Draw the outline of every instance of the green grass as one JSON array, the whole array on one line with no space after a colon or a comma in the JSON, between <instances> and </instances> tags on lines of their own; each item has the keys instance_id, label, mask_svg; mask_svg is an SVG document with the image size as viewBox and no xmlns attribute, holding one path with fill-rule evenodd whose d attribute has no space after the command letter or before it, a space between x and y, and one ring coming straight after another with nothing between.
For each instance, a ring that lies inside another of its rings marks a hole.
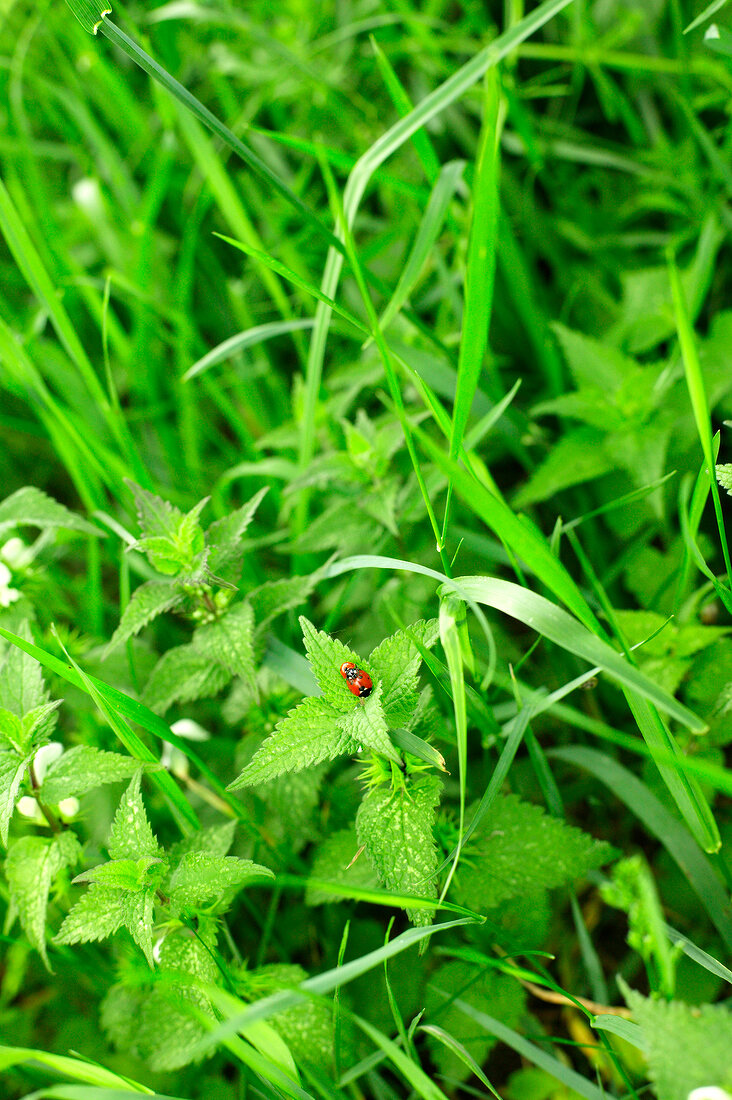
<instances>
[{"instance_id":1,"label":"green grass","mask_svg":"<svg viewBox=\"0 0 732 1100\"><path fill-rule=\"evenodd\" d=\"M4 1097L323 1098L616 1096L682 1100L700 1084L731 1089L729 1000L732 650L727 496L716 483L732 419L729 122L732 40L727 4L680 0L496 0L489 3L176 4L118 9L17 1L0 16L0 478L0 837L9 836L0 879L0 1091ZM356 701L338 668L349 660L373 678L372 695ZM248 882L252 863L275 878Z\"/></svg>"}]
</instances>

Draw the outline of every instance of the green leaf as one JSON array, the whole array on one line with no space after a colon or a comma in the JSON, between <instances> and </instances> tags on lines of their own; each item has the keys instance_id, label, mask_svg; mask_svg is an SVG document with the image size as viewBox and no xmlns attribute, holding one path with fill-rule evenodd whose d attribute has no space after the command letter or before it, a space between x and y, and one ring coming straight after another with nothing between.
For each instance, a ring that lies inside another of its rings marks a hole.
<instances>
[{"instance_id":1,"label":"green leaf","mask_svg":"<svg viewBox=\"0 0 732 1100\"><path fill-rule=\"evenodd\" d=\"M636 1022L640 1025L645 1041L649 1072L658 1100L686 1100L690 1092L697 1088L714 1085L732 1091L732 1065L729 1058L732 1045L732 1014L725 1005L687 1005L678 1000L671 1002L649 999L634 991L627 990L626 1000Z\"/></svg>"},{"instance_id":2,"label":"green leaf","mask_svg":"<svg viewBox=\"0 0 732 1100\"><path fill-rule=\"evenodd\" d=\"M258 633L277 616L304 603L313 591L319 575L315 574L287 577L274 581L267 582L249 593L247 598L253 608L257 631Z\"/></svg>"},{"instance_id":3,"label":"green leaf","mask_svg":"<svg viewBox=\"0 0 732 1100\"><path fill-rule=\"evenodd\" d=\"M107 846L111 860L136 859L145 856L159 857L161 853L158 843L152 832L141 797L140 790L141 777L139 772L131 782L122 798L112 823Z\"/></svg>"},{"instance_id":4,"label":"green leaf","mask_svg":"<svg viewBox=\"0 0 732 1100\"><path fill-rule=\"evenodd\" d=\"M105 538L105 533L61 505L39 489L34 487L23 487L0 503L0 534L6 530L21 526L30 525L45 529L62 528Z\"/></svg>"},{"instance_id":5,"label":"green leaf","mask_svg":"<svg viewBox=\"0 0 732 1100\"><path fill-rule=\"evenodd\" d=\"M224 892L233 888L237 890L253 879L274 878L271 870L250 860L227 856L221 856L199 851L184 854L170 881L170 901L177 906L194 908L208 901L219 898Z\"/></svg>"},{"instance_id":6,"label":"green leaf","mask_svg":"<svg viewBox=\"0 0 732 1100\"><path fill-rule=\"evenodd\" d=\"M162 714L174 703L185 703L199 698L214 696L230 682L231 675L227 670L212 661L210 656L191 643L169 649L158 661L149 677L142 695L142 704Z\"/></svg>"},{"instance_id":7,"label":"green leaf","mask_svg":"<svg viewBox=\"0 0 732 1100\"><path fill-rule=\"evenodd\" d=\"M131 895L127 895L121 890L103 886L92 885L74 905L64 920L54 942L61 944L82 943L105 939L125 924L127 913L125 902Z\"/></svg>"},{"instance_id":8,"label":"green leaf","mask_svg":"<svg viewBox=\"0 0 732 1100\"><path fill-rule=\"evenodd\" d=\"M209 498L202 499L189 513L185 514L165 500L134 483L126 479L135 499L141 536L136 544L137 548L146 554L153 568L165 575L174 575L194 572L204 549L204 533L198 521L198 517Z\"/></svg>"},{"instance_id":9,"label":"green leaf","mask_svg":"<svg viewBox=\"0 0 732 1100\"><path fill-rule=\"evenodd\" d=\"M341 665L345 662L351 662L371 674L371 668L360 657L338 640L316 629L308 619L301 615L300 621L307 654L313 671L326 701L336 710L343 714L352 714L355 698L348 688L340 672ZM375 674L373 678L376 684Z\"/></svg>"},{"instance_id":10,"label":"green leaf","mask_svg":"<svg viewBox=\"0 0 732 1100\"><path fill-rule=\"evenodd\" d=\"M456 996L477 1010L494 1012L508 1028L517 1026L523 1018L525 1010L525 994L518 981L490 968L478 969L475 965L459 960L444 963L431 975L426 998L426 1018L439 1020L440 1027L461 1043L478 1065L483 1065L497 1041L497 1037L476 1028L474 1022L452 1004L446 1002L445 993L450 997ZM441 1073L448 1077L464 1081L470 1072L461 1059L439 1042L427 1039L431 1055Z\"/></svg>"},{"instance_id":11,"label":"green leaf","mask_svg":"<svg viewBox=\"0 0 732 1100\"><path fill-rule=\"evenodd\" d=\"M237 779L229 785L228 790L264 783L287 772L298 771L341 755L357 753L359 745L347 731L337 726L339 715L322 698L310 697L291 711L278 724Z\"/></svg>"},{"instance_id":12,"label":"green leaf","mask_svg":"<svg viewBox=\"0 0 732 1100\"><path fill-rule=\"evenodd\" d=\"M361 702L351 695L352 702L350 713L337 717L337 725L342 731L360 745L381 754L401 766L401 758L389 736L388 727L380 700L382 685L378 684L370 697Z\"/></svg>"},{"instance_id":13,"label":"green leaf","mask_svg":"<svg viewBox=\"0 0 732 1100\"><path fill-rule=\"evenodd\" d=\"M180 524L183 519L183 513L169 502L157 495L143 488L129 479L125 479L125 483L132 493L135 502L137 519L142 538L163 537L171 540L175 538Z\"/></svg>"},{"instance_id":14,"label":"green leaf","mask_svg":"<svg viewBox=\"0 0 732 1100\"><path fill-rule=\"evenodd\" d=\"M123 859L113 860L90 869L80 874L73 880L74 884L87 883L94 883L107 887L138 893L153 886L157 887L158 882L167 867L159 857L147 856L139 859Z\"/></svg>"},{"instance_id":15,"label":"green leaf","mask_svg":"<svg viewBox=\"0 0 732 1100\"><path fill-rule=\"evenodd\" d=\"M513 499L513 506L517 509L522 509L534 503L551 499L558 492L569 487L600 477L616 469L615 457L603 449L603 434L591 426L568 431L554 442L547 457L533 472L527 483L523 485Z\"/></svg>"},{"instance_id":16,"label":"green leaf","mask_svg":"<svg viewBox=\"0 0 732 1100\"><path fill-rule=\"evenodd\" d=\"M381 881L388 889L430 897L437 897L437 885L435 874L438 862L437 851L432 832L442 784L436 776L424 776L411 783L405 790L396 792L385 788L376 788L366 794L357 812L356 827L359 843L363 844ZM415 925L430 925L433 913L425 909L410 909L408 915Z\"/></svg>"},{"instance_id":17,"label":"green leaf","mask_svg":"<svg viewBox=\"0 0 732 1100\"><path fill-rule=\"evenodd\" d=\"M359 848L359 843L354 827L337 831L318 847L312 864L311 875L313 879L341 884L347 887L370 889L377 887L379 883L376 873L365 850L356 858ZM306 904L313 906L331 903L339 900L336 894L308 885L305 897Z\"/></svg>"},{"instance_id":18,"label":"green leaf","mask_svg":"<svg viewBox=\"0 0 732 1100\"><path fill-rule=\"evenodd\" d=\"M7 648L0 670L0 705L22 719L35 708L44 705L48 702L48 694L45 688L39 663L13 644ZM27 621L18 626L18 636L29 643L33 640Z\"/></svg>"},{"instance_id":19,"label":"green leaf","mask_svg":"<svg viewBox=\"0 0 732 1100\"><path fill-rule=\"evenodd\" d=\"M207 566L213 574L230 579L232 567L239 573L243 551L242 542L244 535L268 489L267 486L257 492L248 502L233 512L211 524L205 534L206 545L209 550Z\"/></svg>"},{"instance_id":20,"label":"green leaf","mask_svg":"<svg viewBox=\"0 0 732 1100\"><path fill-rule=\"evenodd\" d=\"M333 1018L330 1006L321 1000L309 999L271 1017L269 1023L284 1040L296 1061L320 1067L329 1066L333 1053ZM237 983L240 994L251 1000L257 1000L279 991L295 988L309 976L300 965L282 964L271 964L240 972Z\"/></svg>"},{"instance_id":21,"label":"green leaf","mask_svg":"<svg viewBox=\"0 0 732 1100\"><path fill-rule=\"evenodd\" d=\"M159 615L181 604L184 599L184 594L173 582L149 581L137 588L133 594L122 615L120 622L111 639L105 652L105 657L116 647L136 634Z\"/></svg>"},{"instance_id":22,"label":"green leaf","mask_svg":"<svg viewBox=\"0 0 732 1100\"><path fill-rule=\"evenodd\" d=\"M455 898L459 903L478 910L493 907L510 898L565 884L610 860L614 849L555 817L546 815L540 807L521 800L514 795L498 796L483 818L480 826L467 846L455 877ZM478 806L473 806L466 815L470 818Z\"/></svg>"},{"instance_id":23,"label":"green leaf","mask_svg":"<svg viewBox=\"0 0 732 1100\"><path fill-rule=\"evenodd\" d=\"M422 658L417 643L429 649L438 637L437 620L421 620L383 640L370 654L369 663L378 674L382 687L381 703L391 726L403 725L409 721L418 703L416 694Z\"/></svg>"},{"instance_id":24,"label":"green leaf","mask_svg":"<svg viewBox=\"0 0 732 1100\"><path fill-rule=\"evenodd\" d=\"M240 676L255 690L254 673L255 675L253 642L254 626L254 615L251 605L247 602L241 602L232 607L215 622L200 627L196 630L191 644L196 651L224 668L232 676Z\"/></svg>"},{"instance_id":25,"label":"green leaf","mask_svg":"<svg viewBox=\"0 0 732 1100\"><path fill-rule=\"evenodd\" d=\"M7 846L8 840L9 825L13 814L19 790L26 770L32 758L32 754L20 757L15 751L0 753L0 838L3 844Z\"/></svg>"},{"instance_id":26,"label":"green leaf","mask_svg":"<svg viewBox=\"0 0 732 1100\"><path fill-rule=\"evenodd\" d=\"M155 1072L169 1072L191 1063L194 1044L205 1036L207 1029L201 1015L213 1020L214 1015L209 1000L196 983L214 986L220 975L211 951L199 940L186 934L168 934L160 943L156 953L157 970L162 980L156 981L152 989L120 985L112 986L102 1004L102 1024L114 1042L122 1051L144 1059Z\"/></svg>"},{"instance_id":27,"label":"green leaf","mask_svg":"<svg viewBox=\"0 0 732 1100\"><path fill-rule=\"evenodd\" d=\"M50 764L45 774L41 787L41 796L44 802L55 805L71 795L79 796L102 785L128 779L141 769L157 767L154 765L146 765L135 759L117 753L100 750L88 745L78 745L65 752Z\"/></svg>"},{"instance_id":28,"label":"green leaf","mask_svg":"<svg viewBox=\"0 0 732 1100\"><path fill-rule=\"evenodd\" d=\"M195 831L169 847L168 852L171 863L175 864L187 853L202 852L217 856L225 856L233 843L237 822L232 820L219 825L206 827Z\"/></svg>"},{"instance_id":29,"label":"green leaf","mask_svg":"<svg viewBox=\"0 0 732 1100\"><path fill-rule=\"evenodd\" d=\"M50 969L46 951L45 923L49 892L54 879L58 871L77 862L81 854L81 847L74 833L65 831L52 838L29 836L19 838L11 844L5 864L5 869L10 897L17 911L21 925L30 943L40 954L46 967Z\"/></svg>"}]
</instances>

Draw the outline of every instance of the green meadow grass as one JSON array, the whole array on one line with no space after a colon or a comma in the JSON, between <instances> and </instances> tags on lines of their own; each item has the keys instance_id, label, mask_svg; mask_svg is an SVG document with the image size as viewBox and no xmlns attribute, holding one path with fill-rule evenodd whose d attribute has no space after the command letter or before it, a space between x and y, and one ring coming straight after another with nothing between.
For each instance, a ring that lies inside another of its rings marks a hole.
<instances>
[{"instance_id":1,"label":"green meadow grass","mask_svg":"<svg viewBox=\"0 0 732 1100\"><path fill-rule=\"evenodd\" d=\"M726 0L543 0L241 4L181 0L102 13L94 4L15 0L0 13L0 479L0 840L0 1091L3 1097L319 1098L471 1097L683 1100L700 1085L732 1090L730 795L732 570L727 535L728 435L732 412L730 277L732 37ZM337 671L348 660L373 680L373 696L356 703ZM66 750L45 779L36 748L51 738Z\"/></svg>"}]
</instances>

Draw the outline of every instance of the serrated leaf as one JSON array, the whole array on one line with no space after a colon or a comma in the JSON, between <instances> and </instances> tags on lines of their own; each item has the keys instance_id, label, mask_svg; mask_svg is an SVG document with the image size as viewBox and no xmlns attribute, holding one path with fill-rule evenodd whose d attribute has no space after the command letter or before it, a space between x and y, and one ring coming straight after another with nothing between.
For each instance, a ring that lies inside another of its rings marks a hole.
<instances>
[{"instance_id":1,"label":"serrated leaf","mask_svg":"<svg viewBox=\"0 0 732 1100\"><path fill-rule=\"evenodd\" d=\"M572 486L595 479L615 470L616 461L611 451L603 448L604 434L594 427L586 426L563 434L553 443L548 455L532 473L528 481L519 490L512 502L514 508L522 509L536 502L550 499L557 493Z\"/></svg>"},{"instance_id":2,"label":"serrated leaf","mask_svg":"<svg viewBox=\"0 0 732 1100\"><path fill-rule=\"evenodd\" d=\"M25 742L25 729L23 721L15 714L4 707L0 707L0 749L14 749L16 753L21 753Z\"/></svg>"},{"instance_id":3,"label":"serrated leaf","mask_svg":"<svg viewBox=\"0 0 732 1100\"><path fill-rule=\"evenodd\" d=\"M359 842L364 845L381 882L390 890L432 898L437 896L437 884L435 874L438 864L437 850L433 836L433 825L442 787L440 780L433 776L423 776L408 785L406 790L394 792L390 789L381 787L373 789L366 794L359 808L356 819L356 829ZM407 909L408 916L414 924L425 926L432 922L432 911L424 909Z\"/></svg>"},{"instance_id":4,"label":"serrated leaf","mask_svg":"<svg viewBox=\"0 0 732 1100\"><path fill-rule=\"evenodd\" d=\"M121 800L112 823L107 846L111 860L136 859L145 856L157 856L161 854L159 846L150 826L141 797L140 790L141 777L139 771L131 782Z\"/></svg>"},{"instance_id":5,"label":"serrated leaf","mask_svg":"<svg viewBox=\"0 0 732 1100\"><path fill-rule=\"evenodd\" d=\"M8 529L18 526L32 525L43 529L62 528L105 538L105 533L55 501L40 489L33 487L23 487L0 503L0 533Z\"/></svg>"},{"instance_id":6,"label":"serrated leaf","mask_svg":"<svg viewBox=\"0 0 732 1100\"><path fill-rule=\"evenodd\" d=\"M75 904L64 920L58 933L54 938L54 942L61 944L82 943L105 939L116 931L124 924L127 911L124 904L125 896L123 891L107 887L92 885Z\"/></svg>"},{"instance_id":7,"label":"serrated leaf","mask_svg":"<svg viewBox=\"0 0 732 1100\"><path fill-rule=\"evenodd\" d=\"M607 862L614 854L610 845L600 841L552 816L546 815L540 807L521 800L513 794L497 797L481 821L479 830L466 848L455 881L455 898L459 903L481 910L495 906L507 899L562 885ZM475 805L465 813L469 820L475 810Z\"/></svg>"},{"instance_id":8,"label":"serrated leaf","mask_svg":"<svg viewBox=\"0 0 732 1100\"><path fill-rule=\"evenodd\" d=\"M183 513L169 502L128 479L124 480L134 497L138 522L143 538L161 537L171 539L175 537L180 523L183 518Z\"/></svg>"},{"instance_id":9,"label":"serrated leaf","mask_svg":"<svg viewBox=\"0 0 732 1100\"><path fill-rule=\"evenodd\" d=\"M322 764L301 772L290 772L276 778L259 788L257 793L266 803L267 835L275 845L282 844L293 853L297 853L319 833L320 790L327 764Z\"/></svg>"},{"instance_id":10,"label":"serrated leaf","mask_svg":"<svg viewBox=\"0 0 732 1100\"><path fill-rule=\"evenodd\" d=\"M255 691L254 672L254 614L249 602L242 602L233 607L217 621L198 628L193 637L192 645L195 651L204 655L210 660L226 669L230 676L240 676Z\"/></svg>"},{"instance_id":11,"label":"serrated leaf","mask_svg":"<svg viewBox=\"0 0 732 1100\"><path fill-rule=\"evenodd\" d=\"M146 765L138 760L117 753L100 750L88 745L78 745L65 752L49 765L41 785L41 795L44 802L56 805L63 799L72 795L79 796L97 787L129 778Z\"/></svg>"},{"instance_id":12,"label":"serrated leaf","mask_svg":"<svg viewBox=\"0 0 732 1100\"><path fill-rule=\"evenodd\" d=\"M13 814L18 794L26 769L32 758L32 754L25 756L19 756L15 751L0 753L0 838L3 844L7 846L8 840L9 825Z\"/></svg>"},{"instance_id":13,"label":"serrated leaf","mask_svg":"<svg viewBox=\"0 0 732 1100\"><path fill-rule=\"evenodd\" d=\"M635 1021L640 1025L647 1048L646 1053L650 1078L653 1082L658 1100L685 1100L694 1089L711 1086L732 1091L732 1064L729 1059L732 1048L732 1014L725 1005L687 1005L680 1001L651 1000L629 989L625 995Z\"/></svg>"},{"instance_id":14,"label":"serrated leaf","mask_svg":"<svg viewBox=\"0 0 732 1100\"><path fill-rule=\"evenodd\" d=\"M49 892L55 876L62 867L72 865L80 858L81 848L74 834L68 831L51 838L28 836L17 839L10 847L5 864L5 869L10 897L17 910L21 925L30 943L40 954L46 967L50 969L46 949L45 926Z\"/></svg>"},{"instance_id":15,"label":"serrated leaf","mask_svg":"<svg viewBox=\"0 0 732 1100\"><path fill-rule=\"evenodd\" d=\"M310 999L271 1016L268 1021L284 1040L296 1061L321 1067L330 1063L333 1051L333 1019L330 1007L321 1000ZM242 972L238 987L248 999L257 1000L282 990L297 988L309 975L301 966L288 964L271 964Z\"/></svg>"},{"instance_id":16,"label":"serrated leaf","mask_svg":"<svg viewBox=\"0 0 732 1100\"><path fill-rule=\"evenodd\" d=\"M407 723L417 705L417 689L422 658L415 640L428 649L435 643L439 633L437 620L421 620L414 623L406 630L400 630L380 643L369 657L370 664L376 671L382 684L382 705L391 726L398 726Z\"/></svg>"},{"instance_id":17,"label":"serrated leaf","mask_svg":"<svg viewBox=\"0 0 732 1100\"><path fill-rule=\"evenodd\" d=\"M63 700L53 700L33 708L25 714L22 723L27 744L38 747L49 739L55 727L58 717L56 713Z\"/></svg>"},{"instance_id":18,"label":"serrated leaf","mask_svg":"<svg viewBox=\"0 0 732 1100\"><path fill-rule=\"evenodd\" d=\"M219 825L206 827L195 831L169 847L168 852L171 863L176 864L186 853L201 852L208 853L215 856L225 856L229 850L233 841L237 824L236 820L231 820Z\"/></svg>"},{"instance_id":19,"label":"serrated leaf","mask_svg":"<svg viewBox=\"0 0 732 1100\"><path fill-rule=\"evenodd\" d=\"M249 593L248 598L254 612L257 632L261 631L277 616L304 603L309 597L315 586L317 574L308 574L304 575L282 578L278 580L267 582Z\"/></svg>"},{"instance_id":20,"label":"serrated leaf","mask_svg":"<svg viewBox=\"0 0 732 1100\"><path fill-rule=\"evenodd\" d=\"M389 736L387 723L380 703L381 685L379 684L373 694L363 702L357 700L352 696L351 712L338 717L337 726L357 743L383 755L397 764L401 765L401 758Z\"/></svg>"},{"instance_id":21,"label":"serrated leaf","mask_svg":"<svg viewBox=\"0 0 732 1100\"><path fill-rule=\"evenodd\" d=\"M295 772L338 756L357 752L359 746L347 732L339 728L337 723L339 716L322 698L310 697L291 711L278 724L237 779L227 789L231 790L263 783L289 772Z\"/></svg>"},{"instance_id":22,"label":"serrated leaf","mask_svg":"<svg viewBox=\"0 0 732 1100\"><path fill-rule=\"evenodd\" d=\"M0 706L4 707L21 719L32 710L48 702L48 694L45 688L39 663L17 646L8 644L4 659L0 668ZM17 633L24 641L32 642L32 637L27 621L18 626Z\"/></svg>"},{"instance_id":23,"label":"serrated leaf","mask_svg":"<svg viewBox=\"0 0 732 1100\"><path fill-rule=\"evenodd\" d=\"M147 856L136 860L130 859L113 860L83 872L73 880L74 884L93 883L126 891L138 892L156 886L166 868L164 861L157 857Z\"/></svg>"},{"instance_id":24,"label":"serrated leaf","mask_svg":"<svg viewBox=\"0 0 732 1100\"><path fill-rule=\"evenodd\" d=\"M161 715L174 703L190 702L199 698L214 696L230 682L231 675L226 669L212 662L211 657L201 652L192 644L171 648L160 658L149 677L142 695L142 702Z\"/></svg>"},{"instance_id":25,"label":"serrated leaf","mask_svg":"<svg viewBox=\"0 0 732 1100\"><path fill-rule=\"evenodd\" d=\"M151 581L145 583L135 590L105 651L105 657L116 647L135 635L159 615L181 604L184 598L184 593L171 582Z\"/></svg>"},{"instance_id":26,"label":"serrated leaf","mask_svg":"<svg viewBox=\"0 0 732 1100\"><path fill-rule=\"evenodd\" d=\"M301 615L300 622L306 649L311 667L325 698L335 709L342 713L352 713L355 698L348 688L344 679L340 673L340 667L345 662L351 662L371 674L371 667L341 642L316 629L308 619Z\"/></svg>"},{"instance_id":27,"label":"serrated leaf","mask_svg":"<svg viewBox=\"0 0 732 1100\"><path fill-rule=\"evenodd\" d=\"M205 852L189 852L183 856L170 881L170 900L177 906L195 908L203 903L220 897L224 892L233 888L239 889L246 883L254 879L273 878L274 874L271 870L250 860L227 856L220 856Z\"/></svg>"},{"instance_id":28,"label":"serrated leaf","mask_svg":"<svg viewBox=\"0 0 732 1100\"><path fill-rule=\"evenodd\" d=\"M475 966L461 960L454 960L441 965L431 976L427 987L426 1006L426 1018L438 1020L441 1027L459 1042L469 1053L478 1065L484 1065L490 1052L498 1040L486 1030L476 1028L475 1021L450 1002L450 998L457 998L481 1012L489 1013L512 1029L518 1025L525 1012L525 993L516 979L487 968L481 971ZM427 1043L434 1061L442 1074L452 1079L465 1080L470 1071L461 1059L439 1042L429 1037Z\"/></svg>"},{"instance_id":29,"label":"serrated leaf","mask_svg":"<svg viewBox=\"0 0 732 1100\"><path fill-rule=\"evenodd\" d=\"M311 875L313 879L341 884L352 887L367 889L378 887L379 879L365 850L356 858L359 848L359 843L355 828L351 827L334 833L318 847L312 864ZM336 894L308 885L305 897L306 904L312 906L333 903L339 900Z\"/></svg>"},{"instance_id":30,"label":"serrated leaf","mask_svg":"<svg viewBox=\"0 0 732 1100\"><path fill-rule=\"evenodd\" d=\"M207 530L205 535L206 545L210 550L208 564L211 571L229 580L228 574L233 567L238 567L241 561L243 536L252 520L261 501L268 491L266 487L259 491L244 505L227 516L214 522Z\"/></svg>"}]
</instances>

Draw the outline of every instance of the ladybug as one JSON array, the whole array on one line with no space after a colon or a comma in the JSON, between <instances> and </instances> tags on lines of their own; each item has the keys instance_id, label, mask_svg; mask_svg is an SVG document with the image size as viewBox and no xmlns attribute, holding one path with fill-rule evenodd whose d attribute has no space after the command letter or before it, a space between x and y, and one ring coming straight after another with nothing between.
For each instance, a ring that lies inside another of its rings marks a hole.
<instances>
[{"instance_id":1,"label":"ladybug","mask_svg":"<svg viewBox=\"0 0 732 1100\"><path fill-rule=\"evenodd\" d=\"M350 662L344 662L340 667L340 673L344 678L350 691L355 695L361 698L366 698L372 693L373 687L373 683L371 678L364 670L358 669L354 663Z\"/></svg>"}]
</instances>

